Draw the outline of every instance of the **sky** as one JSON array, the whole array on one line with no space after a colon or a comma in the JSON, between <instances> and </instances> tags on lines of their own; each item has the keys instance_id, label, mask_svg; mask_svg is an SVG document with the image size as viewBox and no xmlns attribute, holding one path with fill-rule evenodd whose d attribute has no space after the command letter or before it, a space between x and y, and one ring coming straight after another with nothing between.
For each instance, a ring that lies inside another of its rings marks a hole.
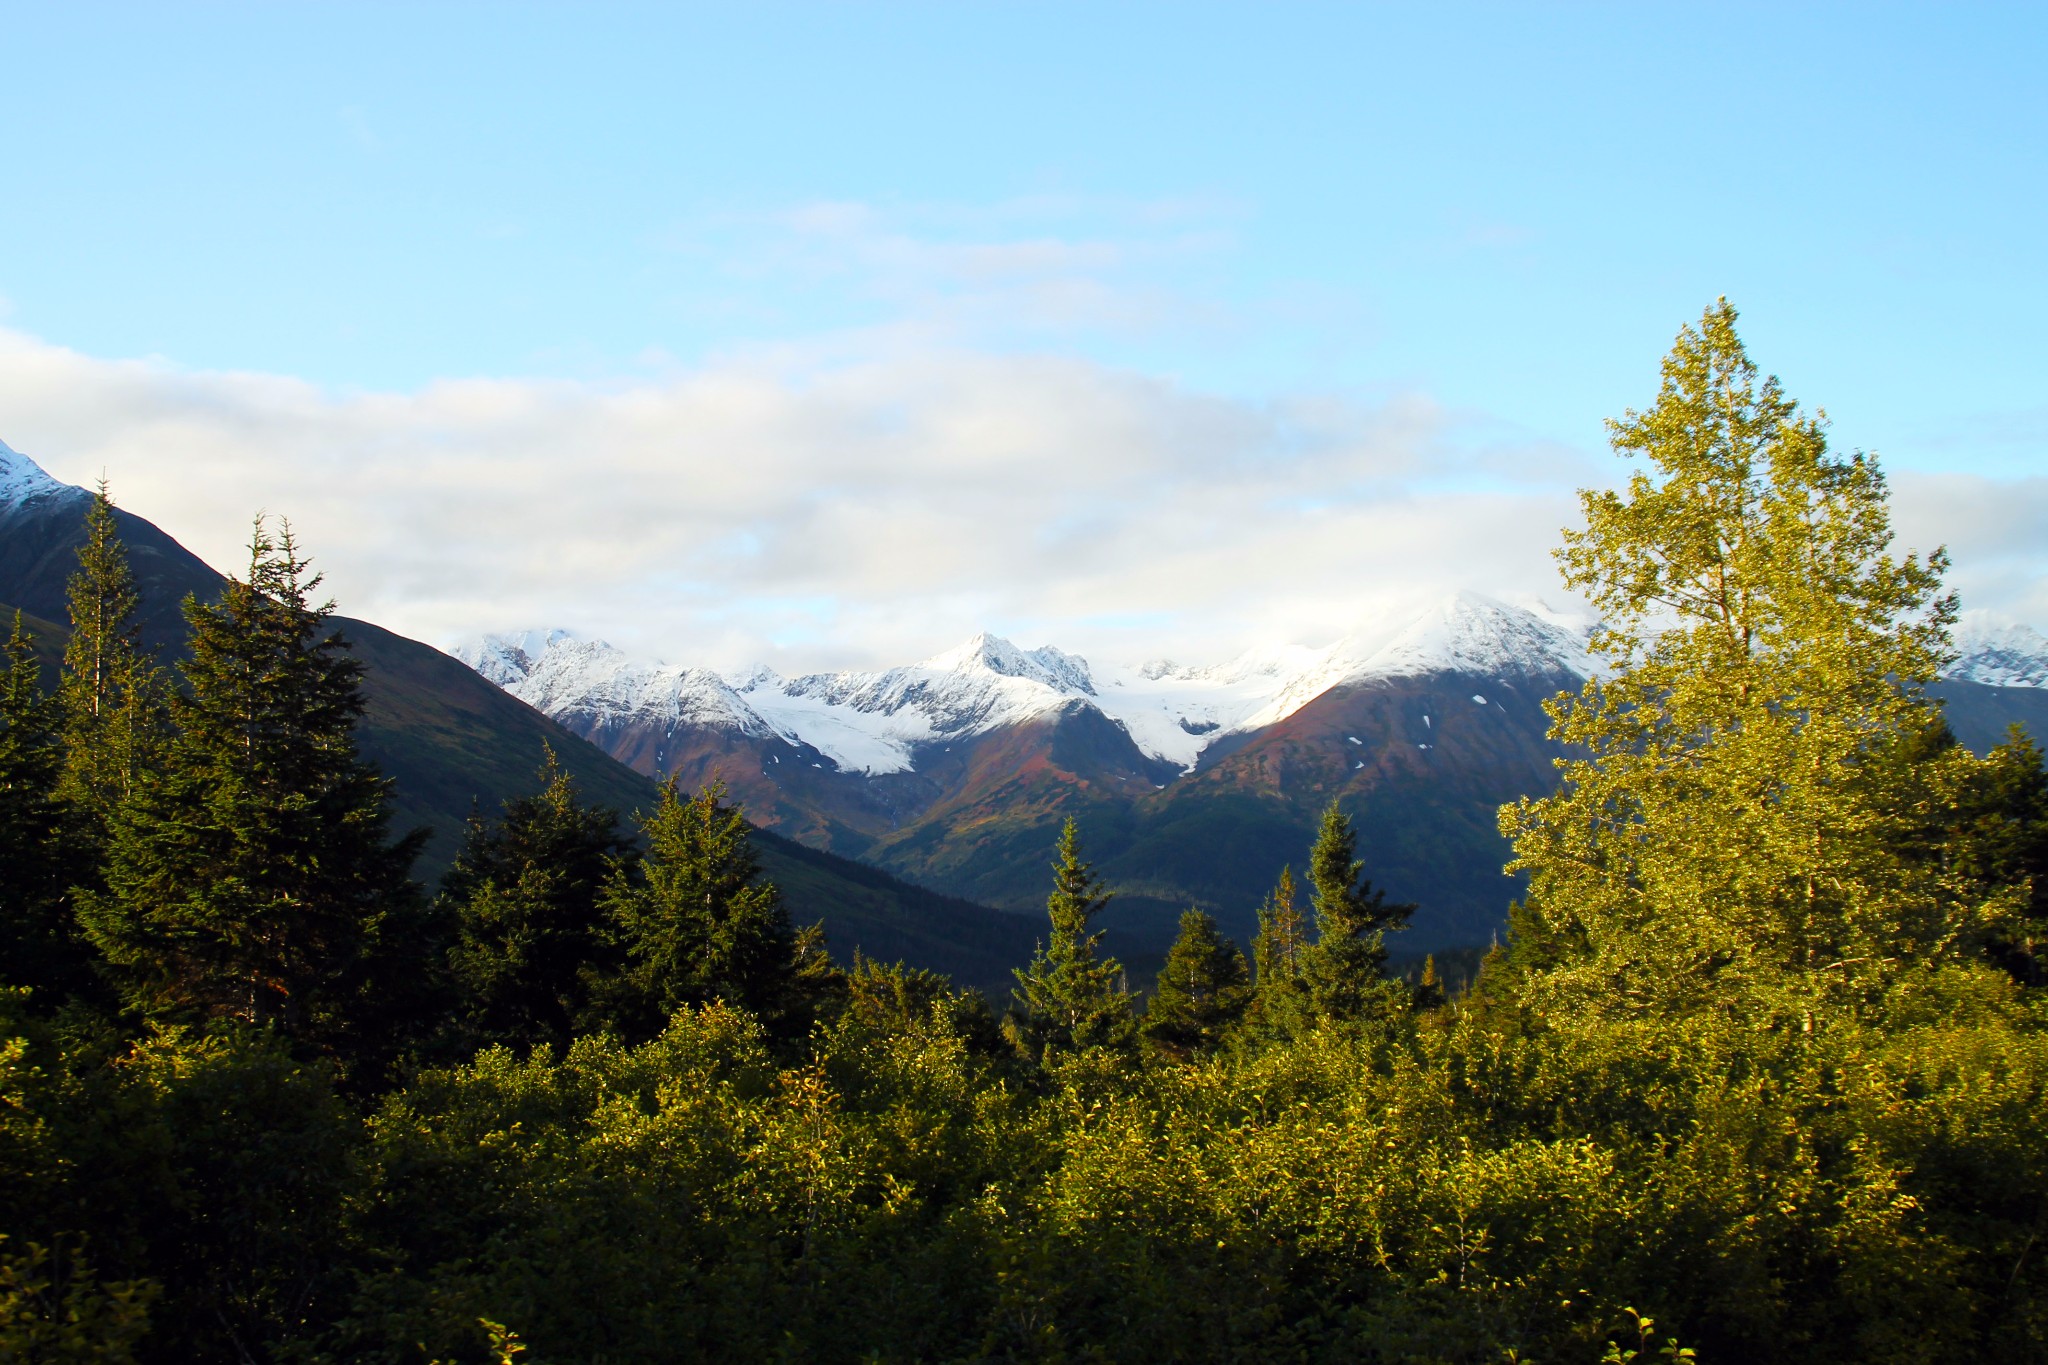
<instances>
[{"instance_id":1,"label":"sky","mask_svg":"<svg viewBox=\"0 0 2048 1365\"><path fill-rule=\"evenodd\" d=\"M1949 546L1965 607L2048 628L2048 98L2048 9L2033 6L1327 5L17 5L0 0L0 439L74 483L106 476L116 499L231 571L257 511L290 516L343 610L441 644L481 630L564 625L675 661L804 669L904 663L984 629L1111 659L1217 660L1250 643L1323 643L1360 621L1455 587L1563 603L1549 554L1581 488L1619 478L1601 422L1649 402L1675 330L1726 294L1755 360L1891 472L1901 543Z\"/></svg>"}]
</instances>

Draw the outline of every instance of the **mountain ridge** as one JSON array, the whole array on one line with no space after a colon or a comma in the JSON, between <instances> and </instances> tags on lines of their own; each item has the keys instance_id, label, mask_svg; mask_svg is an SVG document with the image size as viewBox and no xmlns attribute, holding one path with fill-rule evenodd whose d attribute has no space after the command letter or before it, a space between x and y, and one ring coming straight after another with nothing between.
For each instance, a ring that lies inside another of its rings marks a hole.
<instances>
[{"instance_id":1,"label":"mountain ridge","mask_svg":"<svg viewBox=\"0 0 2048 1365\"><path fill-rule=\"evenodd\" d=\"M646 661L562 630L479 637L456 649L508 688L639 770L728 783L761 822L795 839L882 866L916 882L1016 911L1042 898L1042 851L1067 815L1081 819L1091 855L1123 892L1106 921L1162 947L1181 908L1198 903L1241 939L1251 932L1250 910L1284 863L1301 865L1319 808L1334 798L1355 818L1368 874L1399 898L1419 901L1412 950L1482 944L1499 928L1518 885L1500 872L1509 852L1493 821L1497 806L1550 788L1559 756L1541 702L1599 672L1584 631L1564 619L1463 591L1400 619L1369 623L1327 645L1258 649L1206 667L1155 659L1133 666L1103 664L1047 645L1031 651L987 632L911 666L785 678L763 666L724 672ZM1952 677L1937 686L1960 738L1981 751L2016 719L2043 733L2048 690L2019 691L2011 679L2048 678L2048 644L2030 630L1969 624Z\"/></svg>"},{"instance_id":2,"label":"mountain ridge","mask_svg":"<svg viewBox=\"0 0 2048 1365\"><path fill-rule=\"evenodd\" d=\"M451 859L471 811L494 816L506 798L533 791L545 752L551 750L591 803L615 808L625 818L652 806L656 784L442 651L357 618L330 618L364 668L365 715L357 727L358 750L394 782L393 829L426 827L433 836L414 874L430 884ZM1026 961L1041 930L1036 920L998 912L768 831L757 831L756 845L765 874L779 885L798 922L822 919L835 954L855 951L947 972L965 984L1002 991L1012 968ZM92 494L53 479L20 452L0 444L0 604L21 609L46 669L61 655L66 595ZM114 516L138 581L143 645L168 663L180 656L185 642L184 599L214 600L224 578L151 522L117 507Z\"/></svg>"}]
</instances>

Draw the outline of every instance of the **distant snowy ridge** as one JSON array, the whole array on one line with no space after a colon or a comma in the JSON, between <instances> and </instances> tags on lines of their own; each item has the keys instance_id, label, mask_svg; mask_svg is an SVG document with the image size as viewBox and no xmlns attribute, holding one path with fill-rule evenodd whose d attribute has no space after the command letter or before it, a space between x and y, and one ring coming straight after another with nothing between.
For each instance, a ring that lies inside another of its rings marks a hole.
<instances>
[{"instance_id":1,"label":"distant snowy ridge","mask_svg":"<svg viewBox=\"0 0 2048 1365\"><path fill-rule=\"evenodd\" d=\"M0 509L12 508L43 496L83 494L85 490L61 482L46 473L36 462L0 441Z\"/></svg>"},{"instance_id":2,"label":"distant snowy ridge","mask_svg":"<svg viewBox=\"0 0 2048 1365\"><path fill-rule=\"evenodd\" d=\"M1091 707L1122 726L1142 752L1187 770L1217 739L1277 724L1333 687L1362 685L1380 679L1456 673L1511 683L1525 678L1546 687L1605 671L1578 628L1476 593L1460 591L1406 620L1379 621L1322 648L1295 646L1250 651L1220 665L1192 668L1164 659L1127 667L1101 667L1055 648L1026 649L987 633L917 664L876 672L817 673L788 680L762 666L732 674L638 659L612 646L557 629L479 637L451 651L480 674L558 720L616 724L704 725L755 738L775 737L819 751L841 769L877 775L912 770L921 748L1036 720L1075 706ZM1968 624L1958 635L1959 659L1948 677L2000 687L2048 687L2048 640L2027 627Z\"/></svg>"},{"instance_id":3,"label":"distant snowy ridge","mask_svg":"<svg viewBox=\"0 0 2048 1365\"><path fill-rule=\"evenodd\" d=\"M1051 647L1027 650L987 633L918 664L874 673L827 673L787 679L760 667L724 677L702 669L637 660L605 643L549 629L480 637L451 651L481 674L557 720L706 724L753 737L776 736L821 752L841 768L877 775L913 769L919 748L1034 720L1076 705L1090 707L1120 724L1144 753L1188 769L1219 737L1275 724L1334 686L1453 670L1492 678L1586 676L1593 667L1578 633L1529 612L1473 593L1459 593L1396 628L1360 632L1319 650L1296 646L1249 652L1219 666L1189 669L1165 660L1107 670Z\"/></svg>"},{"instance_id":4,"label":"distant snowy ridge","mask_svg":"<svg viewBox=\"0 0 2048 1365\"><path fill-rule=\"evenodd\" d=\"M1945 676L1994 687L2048 688L2048 638L2024 625L1995 625L1980 619L1965 620L1955 639L1959 658Z\"/></svg>"}]
</instances>

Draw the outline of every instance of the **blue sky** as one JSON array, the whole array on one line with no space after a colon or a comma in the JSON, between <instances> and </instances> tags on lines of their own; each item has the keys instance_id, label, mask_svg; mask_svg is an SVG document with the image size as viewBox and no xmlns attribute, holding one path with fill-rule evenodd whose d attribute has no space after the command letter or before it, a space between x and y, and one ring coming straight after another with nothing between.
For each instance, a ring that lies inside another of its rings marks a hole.
<instances>
[{"instance_id":1,"label":"blue sky","mask_svg":"<svg viewBox=\"0 0 2048 1365\"><path fill-rule=\"evenodd\" d=\"M1133 422L1157 448L1125 486L1045 509L1034 540L1059 549L1074 525L1108 515L1139 557L1146 484L1216 424L1247 423L1245 443L1188 468L1314 467L1252 495L1281 509L1346 504L1368 528L1444 496L1525 497L1541 525L1524 572L1502 557L1467 587L1536 577L1571 486L1604 475L1600 419L1647 400L1673 330L1723 292L1742 309L1753 356L1834 418L1839 442L1880 450L1958 551L1958 580L1983 603L2048 623L2026 516L1963 560L1982 510L2045 507L2048 201L2048 10L2028 6L1324 5L0 6L8 56L1 135L0 314L15 380L0 371L0 436L69 478L106 468L140 509L218 558L247 506L329 502L347 486L363 505L319 528L358 598L423 634L566 613L679 650L922 648L921 630L994 623L1029 634L1095 621L1265 620L1257 592L1182 600L1112 564L1033 596L1013 586L1048 565L1014 557L926 565L960 587L957 601L906 595L903 565L802 581L692 560L669 542L585 564L590 581L654 594L611 617L497 564L498 595L440 593L459 562L395 571L365 527L442 506L399 462L371 477L376 447L447 448L450 415L426 400L466 381L504 401L667 403L716 377L758 380L763 424L803 450L776 467L795 483L880 425L987 433L1015 403L1090 403L1033 386L1051 371L1126 395L1100 428L1002 438L1078 441L1111 462ZM559 439L630 497L703 479L689 404L666 412L674 456L607 465L594 432L564 417ZM546 458L503 414L462 436L471 475L542 487L519 461ZM746 491L720 513L738 539L771 549L789 517ZM878 493L868 514L923 527L945 510ZM1342 555L1297 566L1384 583L1390 566ZM280 468L211 454L263 429ZM970 371L987 406L948 417ZM1452 547L1428 566L1446 584L1467 560ZM1433 541L1456 534L1456 509L1436 502ZM110 409L102 383L151 391ZM1029 479L1022 448L990 478ZM1183 533L1214 535L1215 513L1190 513ZM508 511L503 534L533 540L535 526ZM1317 465L1336 445L1380 455ZM1389 464L1389 423L1411 443ZM79 396L48 395L59 369Z\"/></svg>"}]
</instances>

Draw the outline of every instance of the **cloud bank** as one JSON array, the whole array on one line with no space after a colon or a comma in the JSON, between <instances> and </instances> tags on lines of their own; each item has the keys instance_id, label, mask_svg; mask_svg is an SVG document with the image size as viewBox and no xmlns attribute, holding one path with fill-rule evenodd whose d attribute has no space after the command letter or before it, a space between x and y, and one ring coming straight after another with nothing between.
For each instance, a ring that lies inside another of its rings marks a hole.
<instances>
[{"instance_id":1,"label":"cloud bank","mask_svg":"<svg viewBox=\"0 0 2048 1365\"><path fill-rule=\"evenodd\" d=\"M1252 404L1094 362L883 338L849 350L786 348L625 381L493 380L440 382L413 392L337 392L273 374L193 372L164 362L100 359L0 329L0 436L69 482L109 477L115 497L223 569L235 569L254 512L289 515L344 611L438 643L481 630L562 624L667 658L723 666L762 661L785 670L891 664L926 656L982 628L1112 659L1216 660L1252 642L1323 642L1395 603L1456 588L1562 600L1547 552L1574 513L1572 488L1610 475L1617 461L1521 440L1500 424L1438 407L1424 395L1304 395ZM2048 480L1921 476L1901 483L1901 529L1912 544L1949 543L1968 605L2048 622L2042 587Z\"/></svg>"}]
</instances>

